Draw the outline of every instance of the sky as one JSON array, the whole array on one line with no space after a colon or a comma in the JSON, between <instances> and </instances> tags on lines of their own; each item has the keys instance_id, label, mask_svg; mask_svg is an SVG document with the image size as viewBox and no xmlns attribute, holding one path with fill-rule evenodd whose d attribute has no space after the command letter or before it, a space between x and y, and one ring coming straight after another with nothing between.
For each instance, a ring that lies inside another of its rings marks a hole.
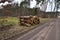
<instances>
[{"instance_id":1,"label":"sky","mask_svg":"<svg viewBox=\"0 0 60 40\"><path fill-rule=\"evenodd\" d=\"M19 4L23 1L21 0L14 0L13 3L17 3Z\"/></svg>"},{"instance_id":2,"label":"sky","mask_svg":"<svg viewBox=\"0 0 60 40\"><path fill-rule=\"evenodd\" d=\"M30 8L32 8L36 5L36 1L34 0L30 2ZM20 4L23 0L15 0L11 3L16 3ZM9 3L7 2L3 3L0 3L0 6L3 5L7 5ZM2 7L0 7L0 8L1 8Z\"/></svg>"},{"instance_id":3,"label":"sky","mask_svg":"<svg viewBox=\"0 0 60 40\"><path fill-rule=\"evenodd\" d=\"M55 4L55 0L50 0L49 2L48 0L48 4L47 7L46 12L48 11L51 12L49 11L54 11Z\"/></svg>"},{"instance_id":4,"label":"sky","mask_svg":"<svg viewBox=\"0 0 60 40\"><path fill-rule=\"evenodd\" d=\"M48 0L48 4L47 7L46 12L49 12L54 11L55 3L54 5L55 1L56 0L50 0L49 2ZM36 6L36 1L34 0L30 2L30 8L32 8ZM22 0L14 0L14 2L22 3L21 2ZM40 6L39 6L42 10L44 7ZM60 9L59 8L59 10L60 10Z\"/></svg>"},{"instance_id":5,"label":"sky","mask_svg":"<svg viewBox=\"0 0 60 40\"><path fill-rule=\"evenodd\" d=\"M36 3L36 1L34 0L30 2L30 8L31 8L35 7ZM16 3L18 2L19 4L23 1L21 0L14 0L15 4Z\"/></svg>"},{"instance_id":6,"label":"sky","mask_svg":"<svg viewBox=\"0 0 60 40\"><path fill-rule=\"evenodd\" d=\"M0 9L3 8L2 5L4 6L8 4L11 4L6 1L5 3L0 3Z\"/></svg>"},{"instance_id":7,"label":"sky","mask_svg":"<svg viewBox=\"0 0 60 40\"><path fill-rule=\"evenodd\" d=\"M36 3L36 1L34 0L30 2L30 8L31 8L35 7Z\"/></svg>"},{"instance_id":8,"label":"sky","mask_svg":"<svg viewBox=\"0 0 60 40\"><path fill-rule=\"evenodd\" d=\"M54 10L55 4L54 5L55 1L54 0L50 0L49 2L48 0L48 4L47 7L46 12L49 12ZM32 8L36 6L36 1L34 0L30 2L30 8ZM24 0L14 0L13 3L19 3L19 4ZM10 4L6 1L5 3L0 3L0 8L2 8L1 5L5 5ZM42 6L38 6L42 9L43 9ZM39 3L39 5L40 5L40 4ZM59 10L60 12L60 9Z\"/></svg>"}]
</instances>

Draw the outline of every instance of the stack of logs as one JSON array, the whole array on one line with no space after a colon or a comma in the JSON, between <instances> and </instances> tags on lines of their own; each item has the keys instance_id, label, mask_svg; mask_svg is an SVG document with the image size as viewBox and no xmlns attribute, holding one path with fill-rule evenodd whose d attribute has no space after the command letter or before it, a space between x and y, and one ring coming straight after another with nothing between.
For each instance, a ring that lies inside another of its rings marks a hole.
<instances>
[{"instance_id":1,"label":"stack of logs","mask_svg":"<svg viewBox=\"0 0 60 40\"><path fill-rule=\"evenodd\" d=\"M35 24L36 25L40 23L40 20L38 16L20 16L19 19L20 23L19 21L20 25L28 26L31 26Z\"/></svg>"}]
</instances>

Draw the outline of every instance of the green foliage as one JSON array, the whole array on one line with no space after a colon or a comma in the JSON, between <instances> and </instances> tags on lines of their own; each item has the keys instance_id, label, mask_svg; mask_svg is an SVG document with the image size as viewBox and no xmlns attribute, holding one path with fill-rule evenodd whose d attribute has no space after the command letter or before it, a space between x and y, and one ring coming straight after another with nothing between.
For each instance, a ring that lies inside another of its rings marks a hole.
<instances>
[{"instance_id":1,"label":"green foliage","mask_svg":"<svg viewBox=\"0 0 60 40\"><path fill-rule=\"evenodd\" d=\"M3 18L1 19L0 20L0 27L5 26L13 26L18 24L18 20L15 18L4 18L6 19Z\"/></svg>"},{"instance_id":2,"label":"green foliage","mask_svg":"<svg viewBox=\"0 0 60 40\"><path fill-rule=\"evenodd\" d=\"M1 28L3 26L7 26L10 25L8 26L15 24L12 22L8 22L8 20L2 19L1 21L0 19L0 24ZM11 23L12 23L12 24L11 25Z\"/></svg>"}]
</instances>

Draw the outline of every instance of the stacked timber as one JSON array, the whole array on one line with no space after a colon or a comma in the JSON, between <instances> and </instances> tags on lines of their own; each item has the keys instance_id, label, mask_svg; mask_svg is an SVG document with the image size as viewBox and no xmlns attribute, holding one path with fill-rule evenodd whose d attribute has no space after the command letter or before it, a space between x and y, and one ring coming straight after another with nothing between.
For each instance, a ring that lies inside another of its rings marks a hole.
<instances>
[{"instance_id":1,"label":"stacked timber","mask_svg":"<svg viewBox=\"0 0 60 40\"><path fill-rule=\"evenodd\" d=\"M40 23L40 20L38 16L20 16L19 19L20 23L19 21L20 25L31 26L35 24L35 25Z\"/></svg>"}]
</instances>

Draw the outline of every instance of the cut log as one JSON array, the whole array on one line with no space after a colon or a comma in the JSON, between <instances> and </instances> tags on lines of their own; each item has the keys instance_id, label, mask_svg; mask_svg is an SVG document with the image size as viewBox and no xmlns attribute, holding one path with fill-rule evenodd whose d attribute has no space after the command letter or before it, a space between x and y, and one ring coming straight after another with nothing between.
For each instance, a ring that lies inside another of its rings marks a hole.
<instances>
[{"instance_id":1,"label":"cut log","mask_svg":"<svg viewBox=\"0 0 60 40\"><path fill-rule=\"evenodd\" d=\"M38 16L21 16L20 18L20 22L21 26L22 24L26 26L30 26L34 24L39 24L40 22L40 20Z\"/></svg>"}]
</instances>

